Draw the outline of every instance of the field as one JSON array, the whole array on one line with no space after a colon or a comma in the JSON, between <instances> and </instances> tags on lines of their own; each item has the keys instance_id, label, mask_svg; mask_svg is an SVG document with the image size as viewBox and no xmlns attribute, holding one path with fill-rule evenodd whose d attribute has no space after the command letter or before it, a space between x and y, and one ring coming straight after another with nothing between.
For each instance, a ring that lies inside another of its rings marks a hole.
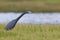
<instances>
[{"instance_id":1,"label":"field","mask_svg":"<svg viewBox=\"0 0 60 40\"><path fill-rule=\"evenodd\" d=\"M12 30L8 31L4 29L6 25L7 24L0 24L0 40L60 40L60 25L53 25L47 24L41 25L43 24L37 25L39 24L34 25L30 24L17 24L15 28Z\"/></svg>"},{"instance_id":2,"label":"field","mask_svg":"<svg viewBox=\"0 0 60 40\"><path fill-rule=\"evenodd\" d=\"M33 12L60 12L60 0L0 0L0 12L21 12L29 10Z\"/></svg>"}]
</instances>

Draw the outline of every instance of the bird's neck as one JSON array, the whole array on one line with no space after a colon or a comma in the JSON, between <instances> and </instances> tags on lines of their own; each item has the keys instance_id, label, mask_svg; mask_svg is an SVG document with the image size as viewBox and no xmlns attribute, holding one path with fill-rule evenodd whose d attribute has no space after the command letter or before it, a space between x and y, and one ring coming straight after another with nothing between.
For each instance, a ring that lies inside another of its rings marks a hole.
<instances>
[{"instance_id":1,"label":"bird's neck","mask_svg":"<svg viewBox=\"0 0 60 40\"><path fill-rule=\"evenodd\" d=\"M16 19L18 20L25 14L27 13L23 13Z\"/></svg>"}]
</instances>

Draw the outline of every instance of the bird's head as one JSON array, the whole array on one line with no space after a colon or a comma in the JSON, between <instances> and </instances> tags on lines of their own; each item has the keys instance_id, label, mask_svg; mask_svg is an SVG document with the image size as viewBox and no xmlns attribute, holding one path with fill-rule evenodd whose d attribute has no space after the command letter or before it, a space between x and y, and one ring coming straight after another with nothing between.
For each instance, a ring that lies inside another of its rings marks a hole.
<instances>
[{"instance_id":1,"label":"bird's head","mask_svg":"<svg viewBox=\"0 0 60 40\"><path fill-rule=\"evenodd\" d=\"M23 12L26 13L33 13L30 11L25 11L27 12Z\"/></svg>"}]
</instances>

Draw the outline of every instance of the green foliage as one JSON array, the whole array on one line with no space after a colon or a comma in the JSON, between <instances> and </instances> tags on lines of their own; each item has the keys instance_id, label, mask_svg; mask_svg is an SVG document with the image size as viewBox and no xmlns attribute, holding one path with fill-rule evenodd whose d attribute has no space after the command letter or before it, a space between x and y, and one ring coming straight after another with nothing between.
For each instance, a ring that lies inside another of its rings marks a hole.
<instances>
[{"instance_id":1,"label":"green foliage","mask_svg":"<svg viewBox=\"0 0 60 40\"><path fill-rule=\"evenodd\" d=\"M60 0L0 0L1 1L11 1L9 2L14 1L14 2L17 1L34 1L45 2L60 2Z\"/></svg>"},{"instance_id":2,"label":"green foliage","mask_svg":"<svg viewBox=\"0 0 60 40\"><path fill-rule=\"evenodd\" d=\"M42 25L41 23L41 25L37 24L17 24L13 30L10 30L8 31L3 28L7 25L3 24L0 24L0 40L60 40L60 25L54 25L46 24Z\"/></svg>"},{"instance_id":3,"label":"green foliage","mask_svg":"<svg viewBox=\"0 0 60 40\"><path fill-rule=\"evenodd\" d=\"M0 0L0 12L20 12L30 10L33 12L60 12L60 0Z\"/></svg>"}]
</instances>

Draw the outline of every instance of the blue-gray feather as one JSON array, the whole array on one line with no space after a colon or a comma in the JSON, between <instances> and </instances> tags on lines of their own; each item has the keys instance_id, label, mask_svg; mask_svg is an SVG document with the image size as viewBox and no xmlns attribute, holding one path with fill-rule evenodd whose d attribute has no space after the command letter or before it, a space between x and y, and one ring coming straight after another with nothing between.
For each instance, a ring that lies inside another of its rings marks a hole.
<instances>
[{"instance_id":1,"label":"blue-gray feather","mask_svg":"<svg viewBox=\"0 0 60 40\"><path fill-rule=\"evenodd\" d=\"M29 12L25 12L22 14L17 18L8 23L6 27L5 28L6 30L10 30L14 28L17 22L24 14L28 13Z\"/></svg>"}]
</instances>

